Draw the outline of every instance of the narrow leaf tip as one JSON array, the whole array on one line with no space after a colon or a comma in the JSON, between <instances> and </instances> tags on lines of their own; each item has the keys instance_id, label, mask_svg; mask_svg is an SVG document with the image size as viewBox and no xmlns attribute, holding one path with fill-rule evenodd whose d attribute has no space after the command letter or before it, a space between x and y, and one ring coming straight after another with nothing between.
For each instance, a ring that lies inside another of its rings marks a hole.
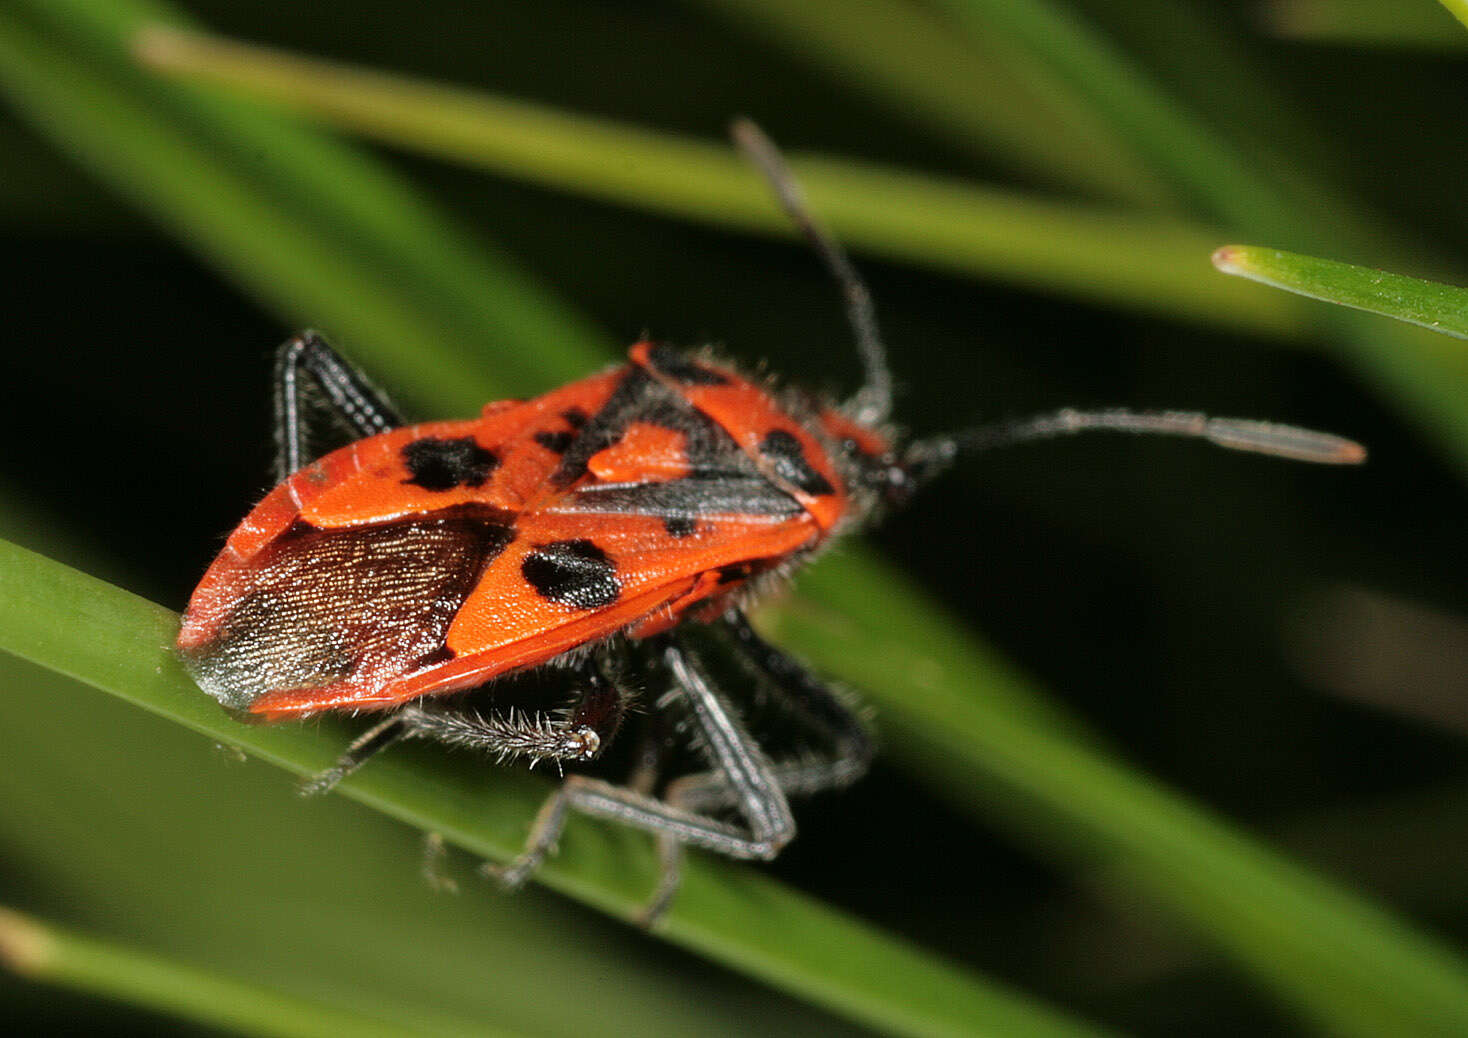
<instances>
[{"instance_id":1,"label":"narrow leaf tip","mask_svg":"<svg viewBox=\"0 0 1468 1038\"><path fill-rule=\"evenodd\" d=\"M1217 249L1212 253L1211 260L1214 267L1223 273L1239 273L1242 269L1241 258L1245 247L1234 245L1226 245Z\"/></svg>"}]
</instances>

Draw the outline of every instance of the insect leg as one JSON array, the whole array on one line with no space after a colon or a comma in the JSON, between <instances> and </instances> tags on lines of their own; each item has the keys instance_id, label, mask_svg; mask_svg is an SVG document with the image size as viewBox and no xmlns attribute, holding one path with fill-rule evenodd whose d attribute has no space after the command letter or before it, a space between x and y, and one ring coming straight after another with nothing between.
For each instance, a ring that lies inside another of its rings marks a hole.
<instances>
[{"instance_id":1,"label":"insect leg","mask_svg":"<svg viewBox=\"0 0 1468 1038\"><path fill-rule=\"evenodd\" d=\"M693 655L671 641L664 649L664 658L689 705L716 771L723 775L736 795L734 805L748 824L749 835L741 849L740 857L771 858L795 835L795 826L788 804L761 751L704 673Z\"/></svg>"},{"instance_id":2,"label":"insect leg","mask_svg":"<svg viewBox=\"0 0 1468 1038\"><path fill-rule=\"evenodd\" d=\"M795 825L786 800L764 756L706 677L694 657L669 640L662 655L684 700L688 703L703 746L728 795L729 805L741 815L744 825L728 822L607 782L578 775L569 776L542 809L523 853L495 875L510 885L521 883L539 864L558 837L570 808L659 835L663 849L664 873L656 895L641 917L648 926L667 905L677 886L678 855L669 850L690 843L733 858L771 860L794 835Z\"/></svg>"},{"instance_id":3,"label":"insect leg","mask_svg":"<svg viewBox=\"0 0 1468 1038\"><path fill-rule=\"evenodd\" d=\"M651 719L650 723L644 727L636 747L633 759L634 763L625 783L628 788L640 793L650 795L657 786L662 763L661 730L655 719Z\"/></svg>"},{"instance_id":4,"label":"insect leg","mask_svg":"<svg viewBox=\"0 0 1468 1038\"><path fill-rule=\"evenodd\" d=\"M275 378L274 412L278 447L277 476L282 480L309 462L310 428L309 408L303 395L302 376L308 376L325 397L327 401L359 438L377 434L404 424L390 404L316 332L306 331L288 340L278 351Z\"/></svg>"},{"instance_id":5,"label":"insect leg","mask_svg":"<svg viewBox=\"0 0 1468 1038\"><path fill-rule=\"evenodd\" d=\"M763 680L780 696L781 705L799 717L825 745L824 752L810 752L791 759L774 759L768 767L781 791L788 796L805 795L848 785L864 775L875 752L871 737L862 721L836 694L798 662L759 637L742 612L736 611L725 617L725 625L734 636L737 649ZM722 771L712 770L682 776L669 784L664 798L679 807L702 812L733 805L738 794Z\"/></svg>"},{"instance_id":6,"label":"insect leg","mask_svg":"<svg viewBox=\"0 0 1468 1038\"><path fill-rule=\"evenodd\" d=\"M795 660L767 643L756 633L741 610L729 614L725 622L741 655L780 696L783 705L793 711L826 743L825 752L807 754L796 759L771 761L769 771L781 791L788 796L806 795L851 784L867 771L873 755L873 742L864 724L836 694ZM703 814L734 806L740 796L723 771L713 770L683 776L671 782L663 794L668 803L682 810ZM683 844L665 834L658 836L662 872L658 889L644 911L644 922L655 920L670 904L678 889Z\"/></svg>"},{"instance_id":7,"label":"insect leg","mask_svg":"<svg viewBox=\"0 0 1468 1038\"><path fill-rule=\"evenodd\" d=\"M329 791L378 753L399 741L408 734L399 716L393 715L369 729L351 743L334 765L303 783L299 790L302 795L318 795Z\"/></svg>"},{"instance_id":8,"label":"insect leg","mask_svg":"<svg viewBox=\"0 0 1468 1038\"><path fill-rule=\"evenodd\" d=\"M527 757L534 763L544 759L585 762L598 757L620 724L627 700L621 690L592 664L581 670L581 691L569 717L561 718L511 713L504 716L484 716L458 706L441 706L416 702L402 708L395 716L404 726L405 737L426 738L446 744L488 751L502 758Z\"/></svg>"},{"instance_id":9,"label":"insect leg","mask_svg":"<svg viewBox=\"0 0 1468 1038\"><path fill-rule=\"evenodd\" d=\"M447 851L446 845L441 833L430 831L425 834L423 842L423 854L420 869L420 874L425 884L434 892L450 894L457 894L459 885L448 872L446 867Z\"/></svg>"},{"instance_id":10,"label":"insect leg","mask_svg":"<svg viewBox=\"0 0 1468 1038\"><path fill-rule=\"evenodd\" d=\"M861 777L869 768L874 752L872 738L865 724L840 697L796 660L763 640L754 629L743 612L737 610L727 615L724 623L733 636L741 654L779 693L782 703L800 715L827 745L829 756L800 762L780 764L775 769L786 794L799 795L847 785Z\"/></svg>"},{"instance_id":11,"label":"insect leg","mask_svg":"<svg viewBox=\"0 0 1468 1038\"><path fill-rule=\"evenodd\" d=\"M335 765L306 782L301 789L303 796L327 792L379 752L405 738L428 738L448 744L487 750L502 757L523 756L538 759L593 760L614 734L626 705L618 688L590 665L583 671L584 688L568 719L552 720L537 716L483 717L460 708L409 704L367 731L350 745Z\"/></svg>"}]
</instances>

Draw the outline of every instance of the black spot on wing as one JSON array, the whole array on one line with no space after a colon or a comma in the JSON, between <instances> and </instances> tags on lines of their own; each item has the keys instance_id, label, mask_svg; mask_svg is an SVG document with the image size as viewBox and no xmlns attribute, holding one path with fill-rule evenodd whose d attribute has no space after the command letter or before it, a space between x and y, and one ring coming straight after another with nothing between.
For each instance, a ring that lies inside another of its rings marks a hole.
<instances>
[{"instance_id":1,"label":"black spot on wing","mask_svg":"<svg viewBox=\"0 0 1468 1038\"><path fill-rule=\"evenodd\" d=\"M580 429L587 423L589 417L583 408L573 407L561 412L561 417L571 426L575 429Z\"/></svg>"},{"instance_id":2,"label":"black spot on wing","mask_svg":"<svg viewBox=\"0 0 1468 1038\"><path fill-rule=\"evenodd\" d=\"M318 531L318 527L299 517L293 520L290 526L277 537L275 543L280 543L301 538Z\"/></svg>"},{"instance_id":3,"label":"black spot on wing","mask_svg":"<svg viewBox=\"0 0 1468 1038\"><path fill-rule=\"evenodd\" d=\"M482 447L471 437L452 439L426 437L411 442L402 449L401 456L412 476L403 483L419 486L430 491L444 491L459 487L481 487L499 464L499 459L491 452Z\"/></svg>"},{"instance_id":4,"label":"black spot on wing","mask_svg":"<svg viewBox=\"0 0 1468 1038\"><path fill-rule=\"evenodd\" d=\"M681 515L668 515L663 517L663 524L666 531L670 536L681 539L692 535L697 527L697 520L689 516Z\"/></svg>"},{"instance_id":5,"label":"black spot on wing","mask_svg":"<svg viewBox=\"0 0 1468 1038\"><path fill-rule=\"evenodd\" d=\"M769 433L759 445L760 453L770 461L776 473L780 478L801 491L814 495L829 495L835 491L830 483L811 467L797 438L787 431L778 429Z\"/></svg>"},{"instance_id":6,"label":"black spot on wing","mask_svg":"<svg viewBox=\"0 0 1468 1038\"><path fill-rule=\"evenodd\" d=\"M541 431L534 434L534 439L536 443L557 454L564 454L569 448L575 438L576 434L570 431Z\"/></svg>"},{"instance_id":7,"label":"black spot on wing","mask_svg":"<svg viewBox=\"0 0 1468 1038\"><path fill-rule=\"evenodd\" d=\"M696 362L677 350L664 344L657 344L651 348L648 355L650 364L657 372L678 383L686 385L724 385L729 383L729 379L721 373Z\"/></svg>"},{"instance_id":8,"label":"black spot on wing","mask_svg":"<svg viewBox=\"0 0 1468 1038\"><path fill-rule=\"evenodd\" d=\"M524 558L521 574L544 599L581 609L593 609L614 604L622 588L615 574L615 567L605 552L589 540L576 539L553 542L539 547Z\"/></svg>"}]
</instances>

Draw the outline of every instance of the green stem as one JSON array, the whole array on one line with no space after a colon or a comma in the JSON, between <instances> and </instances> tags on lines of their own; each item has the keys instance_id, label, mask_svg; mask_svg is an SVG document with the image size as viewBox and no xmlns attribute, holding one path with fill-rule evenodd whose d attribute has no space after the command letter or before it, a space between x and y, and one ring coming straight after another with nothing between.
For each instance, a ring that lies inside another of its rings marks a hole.
<instances>
[{"instance_id":1,"label":"green stem","mask_svg":"<svg viewBox=\"0 0 1468 1038\"><path fill-rule=\"evenodd\" d=\"M1036 181L1151 208L1176 208L1176 196L1144 161L1058 77L998 34L965 40L937 13L905 0L865 0L857 5L841 0L686 0L770 41L806 63L833 74L852 90L872 97L903 121L929 126L945 140Z\"/></svg>"},{"instance_id":2,"label":"green stem","mask_svg":"<svg viewBox=\"0 0 1468 1038\"><path fill-rule=\"evenodd\" d=\"M727 147L534 105L198 34L154 27L139 35L135 50L150 67L191 81L225 85L379 140L585 195L747 231L789 237L794 232L758 177ZM1093 300L1285 337L1299 336L1306 328L1301 309L1259 292L1240 292L1206 275L1202 259L1218 241L1216 231L1178 221L1034 198L970 184L857 163L795 156L791 162L817 211L850 246L958 273L1000 277Z\"/></svg>"},{"instance_id":3,"label":"green stem","mask_svg":"<svg viewBox=\"0 0 1468 1038\"><path fill-rule=\"evenodd\" d=\"M0 907L0 962L29 979L113 999L211 1027L247 1034L291 1038L399 1038L402 1028L354 1011L288 996L120 945L88 937ZM508 1033L462 1021L464 1031L490 1036Z\"/></svg>"},{"instance_id":4,"label":"green stem","mask_svg":"<svg viewBox=\"0 0 1468 1038\"><path fill-rule=\"evenodd\" d=\"M1454 0L1444 0L1443 5L1430 0L1405 0L1385 5L1375 0L1272 0L1261 9L1268 26L1275 34L1286 38L1367 47L1410 47L1431 50L1461 50L1468 45L1468 35L1442 7L1454 7Z\"/></svg>"},{"instance_id":5,"label":"green stem","mask_svg":"<svg viewBox=\"0 0 1468 1038\"><path fill-rule=\"evenodd\" d=\"M291 325L321 327L386 376L409 403L433 399L432 372L459 367L457 410L470 414L484 401L544 378L547 371L583 371L603 361L610 345L572 310L526 277L509 258L474 240L399 177L351 147L234 98L166 83L138 68L123 46L139 26L164 16L154 5L118 0L101 6L81 0L31 0L0 9L0 88L22 113L210 264L274 308ZM495 352L496 364L461 364L464 350Z\"/></svg>"},{"instance_id":6,"label":"green stem","mask_svg":"<svg viewBox=\"0 0 1468 1038\"><path fill-rule=\"evenodd\" d=\"M1439 0L1442 4L1453 17L1457 19L1463 26L1468 27L1468 0Z\"/></svg>"},{"instance_id":7,"label":"green stem","mask_svg":"<svg viewBox=\"0 0 1468 1038\"><path fill-rule=\"evenodd\" d=\"M1444 1026L1468 1029L1468 966L1448 948L1414 930L1407 922L1294 862L1115 758L1041 710L1022 677L908 586L901 574L848 551L815 567L801 579L802 597L768 618L773 634L815 660L824 671L862 688L879 701L888 752L938 795L991 822L996 815L1023 834L1060 835L1064 851L1092 869L1115 869L1208 934L1265 983L1284 993L1334 1033L1368 1035L1439 1032ZM881 606L873 607L874 588L881 588Z\"/></svg>"},{"instance_id":8,"label":"green stem","mask_svg":"<svg viewBox=\"0 0 1468 1038\"><path fill-rule=\"evenodd\" d=\"M1363 210L1331 183L1298 175L1291 181L1269 174L1253 154L1175 97L1171 91L1072 10L1048 0L942 0L976 35L1000 32L1027 46L1036 57L1070 78L1100 112L1207 214L1255 238L1341 256L1371 256L1396 266L1401 245L1393 231L1361 217ZM1406 416L1435 438L1462 471L1468 471L1468 363L1405 329L1388 327L1347 314L1322 316L1321 327L1349 361L1398 402ZM1413 259L1423 262L1419 247Z\"/></svg>"},{"instance_id":9,"label":"green stem","mask_svg":"<svg viewBox=\"0 0 1468 1038\"><path fill-rule=\"evenodd\" d=\"M870 1026L902 1034L1080 1035L1093 1030L820 904L746 867L694 854L685 867L683 888L658 931L668 939ZM179 624L176 614L11 544L0 540L0 648L115 695L302 775L320 771L340 754L342 742L303 725L258 726L234 721L187 679L171 648ZM375 762L343 785L343 794L487 858L505 861L515 855L547 789L540 780L507 768L490 788L477 776L445 766L429 772L400 755ZM560 853L537 873L538 881L622 919L634 918L655 885L657 862L646 842L626 830L582 821L564 834Z\"/></svg>"}]
</instances>

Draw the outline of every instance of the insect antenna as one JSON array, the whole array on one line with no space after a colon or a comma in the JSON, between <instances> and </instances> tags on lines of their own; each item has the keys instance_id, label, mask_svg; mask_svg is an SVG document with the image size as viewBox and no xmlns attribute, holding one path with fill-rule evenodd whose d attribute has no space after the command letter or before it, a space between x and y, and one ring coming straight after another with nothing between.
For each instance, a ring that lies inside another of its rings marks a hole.
<instances>
[{"instance_id":1,"label":"insect antenna","mask_svg":"<svg viewBox=\"0 0 1468 1038\"><path fill-rule=\"evenodd\" d=\"M892 380L870 292L843 248L815 219L797 182L776 145L752 120L740 117L731 124L731 136L741 151L763 174L784 209L817 253L837 283L843 295L847 318L853 330L864 371L864 384L843 407L856 422L870 426L884 422L890 416L893 394Z\"/></svg>"},{"instance_id":2,"label":"insect antenna","mask_svg":"<svg viewBox=\"0 0 1468 1038\"><path fill-rule=\"evenodd\" d=\"M961 453L987 450L1029 441L1095 431L1108 431L1201 439L1224 448L1319 464L1361 464L1367 458L1365 446L1337 435L1279 423L1178 411L1147 412L1116 408L1088 411L1068 408L1051 413L988 425L915 442L908 450L909 464L923 479L935 473Z\"/></svg>"}]
</instances>

